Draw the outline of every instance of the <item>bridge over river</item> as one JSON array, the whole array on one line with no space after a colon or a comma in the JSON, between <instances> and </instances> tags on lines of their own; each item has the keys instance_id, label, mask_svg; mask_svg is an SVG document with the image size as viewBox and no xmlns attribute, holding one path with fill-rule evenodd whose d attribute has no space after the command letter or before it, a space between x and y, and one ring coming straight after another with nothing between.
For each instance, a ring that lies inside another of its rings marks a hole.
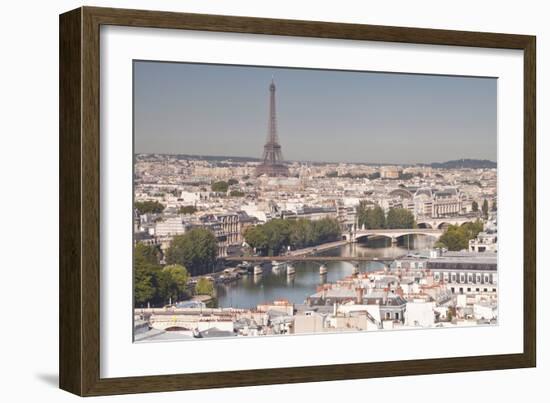
<instances>
[{"instance_id":1,"label":"bridge over river","mask_svg":"<svg viewBox=\"0 0 550 403\"><path fill-rule=\"evenodd\" d=\"M340 256L324 256L320 255L312 256L298 256L284 255L282 256L246 256L238 257L234 256L225 258L225 261L258 263L267 262L382 262L380 263L391 262L399 258L394 257L390 258L365 257L361 256L352 257Z\"/></svg>"},{"instance_id":2,"label":"bridge over river","mask_svg":"<svg viewBox=\"0 0 550 403\"><path fill-rule=\"evenodd\" d=\"M443 229L415 228L410 229L360 229L356 231L352 235L352 240L356 241L362 238L367 237L385 237L391 239L392 243L396 243L398 238L409 235L421 235L433 237L438 238L444 233Z\"/></svg>"},{"instance_id":3,"label":"bridge over river","mask_svg":"<svg viewBox=\"0 0 550 403\"><path fill-rule=\"evenodd\" d=\"M223 258L225 261L234 262L248 262L252 263L273 262L354 262L378 262L385 263L394 261L396 257L391 258L367 256L326 256L320 255L317 253L354 242L362 238L379 238L383 237L391 239L392 244L396 244L398 238L410 235L421 235L439 238L445 231L441 229L415 228L410 229L363 229L355 231L353 234L347 234L347 239L323 244L292 251L285 255L279 256L230 256Z\"/></svg>"}]
</instances>

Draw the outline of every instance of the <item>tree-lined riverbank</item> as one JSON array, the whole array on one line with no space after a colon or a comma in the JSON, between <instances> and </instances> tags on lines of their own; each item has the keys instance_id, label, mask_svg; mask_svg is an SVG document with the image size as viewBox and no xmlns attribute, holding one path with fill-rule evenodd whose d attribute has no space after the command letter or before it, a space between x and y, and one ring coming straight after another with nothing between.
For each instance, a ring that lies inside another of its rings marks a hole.
<instances>
[{"instance_id":1,"label":"tree-lined riverbank","mask_svg":"<svg viewBox=\"0 0 550 403\"><path fill-rule=\"evenodd\" d=\"M341 231L339 222L335 219L329 218L322 219L313 221L304 219L293 220L279 219L272 220L264 224L248 228L244 233L245 240L250 247L254 248L255 252L261 255L268 256L278 255L286 252L288 248L293 249L299 249L336 241L341 240Z\"/></svg>"}]
</instances>

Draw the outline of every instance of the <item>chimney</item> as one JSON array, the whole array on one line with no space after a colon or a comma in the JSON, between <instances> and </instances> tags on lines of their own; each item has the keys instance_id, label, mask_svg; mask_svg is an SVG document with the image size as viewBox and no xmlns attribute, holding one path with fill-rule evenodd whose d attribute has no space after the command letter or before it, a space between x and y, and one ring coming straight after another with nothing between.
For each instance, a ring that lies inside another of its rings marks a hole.
<instances>
[{"instance_id":1,"label":"chimney","mask_svg":"<svg viewBox=\"0 0 550 403\"><path fill-rule=\"evenodd\" d=\"M359 304L363 304L363 300L364 288L360 287L358 287L355 289L356 293L356 303Z\"/></svg>"}]
</instances>

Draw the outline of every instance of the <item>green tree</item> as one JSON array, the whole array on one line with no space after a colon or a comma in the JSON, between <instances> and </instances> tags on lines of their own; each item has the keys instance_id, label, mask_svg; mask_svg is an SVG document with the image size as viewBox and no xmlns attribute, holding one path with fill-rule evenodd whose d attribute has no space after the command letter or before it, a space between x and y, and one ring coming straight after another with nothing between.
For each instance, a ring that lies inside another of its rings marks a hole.
<instances>
[{"instance_id":1,"label":"green tree","mask_svg":"<svg viewBox=\"0 0 550 403\"><path fill-rule=\"evenodd\" d=\"M473 212L477 212L479 211L479 207L477 202L475 201L473 201L471 207L471 208Z\"/></svg>"},{"instance_id":2,"label":"green tree","mask_svg":"<svg viewBox=\"0 0 550 403\"><path fill-rule=\"evenodd\" d=\"M245 193L241 191L237 190L233 190L230 192L230 196L233 197L244 197Z\"/></svg>"},{"instance_id":3,"label":"green tree","mask_svg":"<svg viewBox=\"0 0 550 403\"><path fill-rule=\"evenodd\" d=\"M174 264L165 266L162 270L165 272L168 272L171 276L174 282L177 286L179 290L185 290L187 283L189 279L189 273L185 267L177 264Z\"/></svg>"},{"instance_id":4,"label":"green tree","mask_svg":"<svg viewBox=\"0 0 550 403\"><path fill-rule=\"evenodd\" d=\"M158 293L164 303L166 303L170 301L175 302L186 297L187 297L187 283L189 276L186 268L180 265L166 265L158 274Z\"/></svg>"},{"instance_id":5,"label":"green tree","mask_svg":"<svg viewBox=\"0 0 550 403\"><path fill-rule=\"evenodd\" d=\"M227 182L229 186L235 185L239 183L240 182L236 179L232 178L227 181Z\"/></svg>"},{"instance_id":6,"label":"green tree","mask_svg":"<svg viewBox=\"0 0 550 403\"><path fill-rule=\"evenodd\" d=\"M161 213L163 211L165 207L164 205L157 201L138 201L134 203L135 210L136 209L137 209L140 215L148 213L152 213L157 214Z\"/></svg>"},{"instance_id":7,"label":"green tree","mask_svg":"<svg viewBox=\"0 0 550 403\"><path fill-rule=\"evenodd\" d=\"M367 204L367 201L363 200L361 200L357 208L357 218L358 224L361 228L363 226L367 227L367 223L369 220L370 212L368 211L372 208Z\"/></svg>"},{"instance_id":8,"label":"green tree","mask_svg":"<svg viewBox=\"0 0 550 403\"><path fill-rule=\"evenodd\" d=\"M376 172L372 173L368 175L368 179L371 180L379 179L381 176L380 172Z\"/></svg>"},{"instance_id":9,"label":"green tree","mask_svg":"<svg viewBox=\"0 0 550 403\"><path fill-rule=\"evenodd\" d=\"M135 256L142 257L149 263L157 265L160 264L161 256L162 254L159 246L148 245L138 242L135 246Z\"/></svg>"},{"instance_id":10,"label":"green tree","mask_svg":"<svg viewBox=\"0 0 550 403\"><path fill-rule=\"evenodd\" d=\"M208 295L212 296L214 292L214 289L213 282L208 279L204 278L200 278L197 282L195 286L195 294L200 295Z\"/></svg>"},{"instance_id":11,"label":"green tree","mask_svg":"<svg viewBox=\"0 0 550 403\"><path fill-rule=\"evenodd\" d=\"M483 222L478 219L474 222L468 222L463 224L459 227L460 229L464 234L467 238L468 240L476 238L479 233L484 230Z\"/></svg>"},{"instance_id":12,"label":"green tree","mask_svg":"<svg viewBox=\"0 0 550 403\"><path fill-rule=\"evenodd\" d=\"M175 236L166 252L166 260L168 264L178 264L186 267L192 275L195 275L209 272L216 260L217 254L217 240L214 234L210 230L202 228L195 228L184 234Z\"/></svg>"},{"instance_id":13,"label":"green tree","mask_svg":"<svg viewBox=\"0 0 550 403\"><path fill-rule=\"evenodd\" d=\"M268 245L268 241L267 236L263 230L262 226L255 226L253 227L248 227L245 231L243 235L247 244L251 247L257 249L255 250L264 255L267 251Z\"/></svg>"},{"instance_id":14,"label":"green tree","mask_svg":"<svg viewBox=\"0 0 550 403\"><path fill-rule=\"evenodd\" d=\"M401 180L408 180L412 179L414 175L411 173L407 173L399 172L399 176L398 179Z\"/></svg>"},{"instance_id":15,"label":"green tree","mask_svg":"<svg viewBox=\"0 0 550 403\"><path fill-rule=\"evenodd\" d=\"M385 214L383 210L380 206L377 205L372 211L371 220L370 224L372 229L380 229L385 227L386 225L386 219Z\"/></svg>"},{"instance_id":16,"label":"green tree","mask_svg":"<svg viewBox=\"0 0 550 403\"><path fill-rule=\"evenodd\" d=\"M316 221L312 221L313 244L318 244L335 241L341 238L341 233L340 226L337 220L326 217Z\"/></svg>"},{"instance_id":17,"label":"green tree","mask_svg":"<svg viewBox=\"0 0 550 403\"><path fill-rule=\"evenodd\" d=\"M336 219L326 218L314 221L310 221L305 219L293 220L276 219L270 221L265 224L248 228L244 234L245 239L248 244L261 254L276 255L283 251L285 247L290 246L296 248L311 246L340 239L341 235L341 231L339 223Z\"/></svg>"},{"instance_id":18,"label":"green tree","mask_svg":"<svg viewBox=\"0 0 550 403\"><path fill-rule=\"evenodd\" d=\"M314 241L313 227L311 221L304 219L299 219L294 223L293 228L291 232L290 239L290 244L296 248L302 248L312 244Z\"/></svg>"},{"instance_id":19,"label":"green tree","mask_svg":"<svg viewBox=\"0 0 550 403\"><path fill-rule=\"evenodd\" d=\"M371 210L373 209L373 205L368 202L364 200L361 200L357 209L358 225L361 227L365 226L367 229L370 224Z\"/></svg>"},{"instance_id":20,"label":"green tree","mask_svg":"<svg viewBox=\"0 0 550 403\"><path fill-rule=\"evenodd\" d=\"M386 218L383 210L380 206L376 205L373 208L365 203L367 202L361 201L358 210L358 223L361 228L363 226L367 229L380 229L385 227L386 223Z\"/></svg>"},{"instance_id":21,"label":"green tree","mask_svg":"<svg viewBox=\"0 0 550 403\"><path fill-rule=\"evenodd\" d=\"M193 214L197 211L197 208L194 206L192 205L189 205L185 206L181 206L179 209L179 214L186 214L184 215Z\"/></svg>"},{"instance_id":22,"label":"green tree","mask_svg":"<svg viewBox=\"0 0 550 403\"><path fill-rule=\"evenodd\" d=\"M488 215L489 208L487 199L484 199L484 201L482 207L482 212L484 217L487 217Z\"/></svg>"},{"instance_id":23,"label":"green tree","mask_svg":"<svg viewBox=\"0 0 550 403\"><path fill-rule=\"evenodd\" d=\"M290 245L291 224L290 221L282 219L276 219L270 221L263 225L263 229L267 237L268 245L268 253L271 257L271 255L278 255L281 251L283 247Z\"/></svg>"},{"instance_id":24,"label":"green tree","mask_svg":"<svg viewBox=\"0 0 550 403\"><path fill-rule=\"evenodd\" d=\"M497 200L495 200L497 199L493 200L492 204L491 209L492 212L496 212L497 210Z\"/></svg>"},{"instance_id":25,"label":"green tree","mask_svg":"<svg viewBox=\"0 0 550 403\"><path fill-rule=\"evenodd\" d=\"M386 219L386 228L391 229L416 228L416 224L414 216L408 209L400 208L391 208L388 212Z\"/></svg>"},{"instance_id":26,"label":"green tree","mask_svg":"<svg viewBox=\"0 0 550 403\"><path fill-rule=\"evenodd\" d=\"M227 182L223 181L217 181L219 182L214 182L211 186L212 191L215 192L222 193L226 193L228 189L229 186Z\"/></svg>"},{"instance_id":27,"label":"green tree","mask_svg":"<svg viewBox=\"0 0 550 403\"><path fill-rule=\"evenodd\" d=\"M466 223L460 226L454 225L450 225L435 245L439 247L445 247L452 251L459 251L468 248L469 240L476 238L479 232L483 231L483 224L479 219L472 223Z\"/></svg>"},{"instance_id":28,"label":"green tree","mask_svg":"<svg viewBox=\"0 0 550 403\"><path fill-rule=\"evenodd\" d=\"M154 303L155 298L157 295L157 276L161 268L157 261L156 248L139 243L134 248L134 268L133 272L134 282L134 302L135 306L143 306L148 303Z\"/></svg>"},{"instance_id":29,"label":"green tree","mask_svg":"<svg viewBox=\"0 0 550 403\"><path fill-rule=\"evenodd\" d=\"M449 250L454 251L459 251L468 248L468 240L460 230L460 226L450 225L445 232L440 238L436 245L438 247L445 247Z\"/></svg>"}]
</instances>

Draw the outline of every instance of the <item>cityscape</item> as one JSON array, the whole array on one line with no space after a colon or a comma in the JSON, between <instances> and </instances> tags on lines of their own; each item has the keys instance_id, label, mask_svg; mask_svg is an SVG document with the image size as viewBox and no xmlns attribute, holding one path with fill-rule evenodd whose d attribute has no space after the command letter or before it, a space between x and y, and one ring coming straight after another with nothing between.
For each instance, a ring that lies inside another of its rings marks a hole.
<instances>
[{"instance_id":1,"label":"cityscape","mask_svg":"<svg viewBox=\"0 0 550 403\"><path fill-rule=\"evenodd\" d=\"M293 116L280 116L279 76L308 72L248 67L263 80L263 97L252 102L263 105L263 131L256 134L256 155L236 155L217 144L220 133L202 133L192 147L186 145L186 132L181 132L181 148L161 150L156 149L162 142L161 131L140 130L135 139L133 228L134 234L134 342L325 333L440 328L497 324L498 319L496 122L486 130L486 137L476 134L481 146L468 142L477 151L442 161L437 155L449 155L450 141L438 130L428 143L414 145L409 139L415 128L402 135L412 146L395 148L393 161L379 162L383 151L349 163L338 157L324 161L326 155L340 155L333 144L346 143L345 134L323 138L322 128L318 129L319 143L287 149L280 121L290 121ZM427 152L420 163L409 160L417 147ZM496 87L488 81L488 100L496 105ZM365 80L361 73L338 72L349 80ZM463 127L485 127L472 116ZM135 95L140 98L140 81L134 77ZM365 144L374 150L374 141L365 134ZM449 92L449 99L461 97L455 92ZM213 111L203 122L217 118ZM418 116L422 115L422 101L418 102ZM155 125L155 120L147 117L147 125ZM371 72L374 80L386 79ZM431 80L407 76L407 80ZM465 117L471 110L465 101ZM220 73L230 67L216 66ZM485 88L479 81L472 88ZM487 112L489 122L497 117ZM265 79L266 71L276 71ZM186 69L185 63L173 68ZM479 99L475 93L466 95ZM296 158L285 157L302 153Z\"/></svg>"}]
</instances>

